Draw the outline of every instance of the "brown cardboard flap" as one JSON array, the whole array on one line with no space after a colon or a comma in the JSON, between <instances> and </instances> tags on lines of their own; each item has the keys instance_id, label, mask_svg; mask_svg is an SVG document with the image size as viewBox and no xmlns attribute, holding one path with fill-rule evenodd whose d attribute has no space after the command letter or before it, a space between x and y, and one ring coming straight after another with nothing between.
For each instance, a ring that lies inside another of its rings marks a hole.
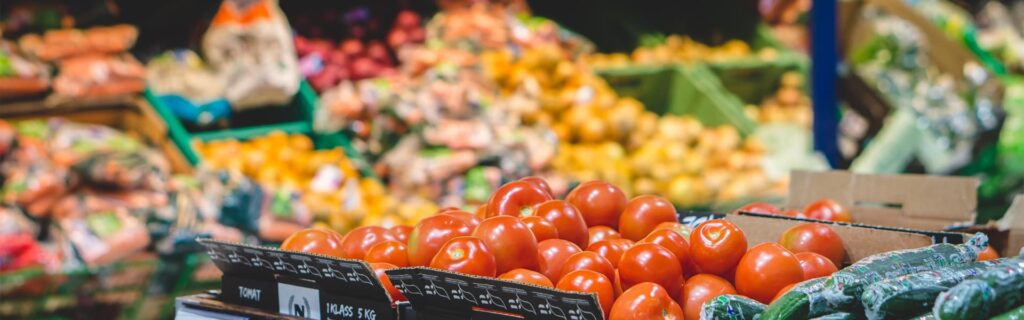
<instances>
[{"instance_id":1,"label":"brown cardboard flap","mask_svg":"<svg viewBox=\"0 0 1024 320\"><path fill-rule=\"evenodd\" d=\"M1014 256L1019 254L1024 246L1024 195L1017 195L1003 217L996 224L999 229L1009 233L1006 246L1000 254L1003 256Z\"/></svg>"},{"instance_id":2,"label":"brown cardboard flap","mask_svg":"<svg viewBox=\"0 0 1024 320\"><path fill-rule=\"evenodd\" d=\"M854 222L864 224L931 230L942 230L948 225L973 221L976 212L977 198L976 190L980 182L977 178L918 175L884 175L856 174L845 171L812 172L806 171L792 171L790 185L786 208L803 208L808 204L823 198L828 198L838 202L849 209Z\"/></svg>"},{"instance_id":3,"label":"brown cardboard flap","mask_svg":"<svg viewBox=\"0 0 1024 320\"><path fill-rule=\"evenodd\" d=\"M872 255L895 250L910 249L928 246L932 244L932 239L927 235L841 224L829 225L842 239L847 255L845 265ZM729 214L725 218L734 223L743 230L750 247L764 242L777 242L782 234L789 228L808 222L788 219Z\"/></svg>"}]
</instances>

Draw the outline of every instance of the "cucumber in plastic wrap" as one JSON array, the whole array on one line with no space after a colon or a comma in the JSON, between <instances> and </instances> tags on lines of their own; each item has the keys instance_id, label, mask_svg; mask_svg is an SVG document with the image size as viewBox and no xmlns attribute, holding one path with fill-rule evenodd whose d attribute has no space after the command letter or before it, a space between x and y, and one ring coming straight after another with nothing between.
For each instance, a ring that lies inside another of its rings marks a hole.
<instances>
[{"instance_id":1,"label":"cucumber in plastic wrap","mask_svg":"<svg viewBox=\"0 0 1024 320\"><path fill-rule=\"evenodd\" d=\"M700 315L700 319L707 320L729 319L730 320L755 320L765 309L765 305L752 299L739 295L725 294L717 297L706 302L701 309Z\"/></svg>"},{"instance_id":2,"label":"cucumber in plastic wrap","mask_svg":"<svg viewBox=\"0 0 1024 320\"><path fill-rule=\"evenodd\" d=\"M861 297L861 301L868 319L884 319L903 318L914 315L925 313L931 308L938 295L964 280L973 277L1006 259L983 261L949 266L931 271L926 271L884 280L872 284L866 287Z\"/></svg>"},{"instance_id":3,"label":"cucumber in plastic wrap","mask_svg":"<svg viewBox=\"0 0 1024 320\"><path fill-rule=\"evenodd\" d=\"M988 238L979 232L964 244L956 245L943 243L921 248L895 251L878 254L865 258L825 278L821 288L811 291L804 292L792 290L770 304L762 316L764 320L799 319L806 319L842 311L855 311L858 300L866 286L886 279L976 261L978 253L987 246Z\"/></svg>"},{"instance_id":4,"label":"cucumber in plastic wrap","mask_svg":"<svg viewBox=\"0 0 1024 320\"><path fill-rule=\"evenodd\" d=\"M964 281L939 295L932 310L934 316L938 319L981 319L996 315L1024 304L1024 260L1014 259L1015 263L1004 263L983 272L974 278Z\"/></svg>"},{"instance_id":5,"label":"cucumber in plastic wrap","mask_svg":"<svg viewBox=\"0 0 1024 320\"><path fill-rule=\"evenodd\" d=\"M1024 304L1014 309L994 317L989 320L1024 320Z\"/></svg>"},{"instance_id":6,"label":"cucumber in plastic wrap","mask_svg":"<svg viewBox=\"0 0 1024 320\"><path fill-rule=\"evenodd\" d=\"M845 312L838 312L830 314L810 319L813 320L853 320L857 318L853 314Z\"/></svg>"}]
</instances>

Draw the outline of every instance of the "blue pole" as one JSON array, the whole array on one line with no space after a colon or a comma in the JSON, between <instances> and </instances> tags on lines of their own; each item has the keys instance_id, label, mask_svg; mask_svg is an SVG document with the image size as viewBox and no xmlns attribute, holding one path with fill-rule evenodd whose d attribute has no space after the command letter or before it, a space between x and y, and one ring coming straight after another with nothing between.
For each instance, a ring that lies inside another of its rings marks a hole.
<instances>
[{"instance_id":1,"label":"blue pole","mask_svg":"<svg viewBox=\"0 0 1024 320\"><path fill-rule=\"evenodd\" d=\"M821 152L826 157L833 168L838 167L840 158L838 147L838 105L836 93L837 81L838 52L837 37L837 13L836 0L813 0L811 11L811 80L813 115L813 139L815 150Z\"/></svg>"}]
</instances>

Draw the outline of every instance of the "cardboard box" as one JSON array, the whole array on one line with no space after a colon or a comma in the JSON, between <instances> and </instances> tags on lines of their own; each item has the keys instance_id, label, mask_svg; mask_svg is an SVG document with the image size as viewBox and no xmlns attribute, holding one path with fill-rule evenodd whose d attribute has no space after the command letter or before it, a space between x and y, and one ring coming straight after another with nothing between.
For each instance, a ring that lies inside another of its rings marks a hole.
<instances>
[{"instance_id":1,"label":"cardboard box","mask_svg":"<svg viewBox=\"0 0 1024 320\"><path fill-rule=\"evenodd\" d=\"M1017 255L1024 253L1024 195L1017 195L1003 217L995 223L996 230L1006 233L1006 239L997 243L993 243L993 247L1001 246L1000 254L1005 257Z\"/></svg>"},{"instance_id":2,"label":"cardboard box","mask_svg":"<svg viewBox=\"0 0 1024 320\"><path fill-rule=\"evenodd\" d=\"M976 178L902 174L898 175L855 174L847 171L828 171L822 172L792 171L790 181L789 195L785 204L785 208L802 208L815 201L825 198L832 199L848 209L854 222L861 224L925 230L943 230L952 225L973 223L977 206L977 188L981 182Z\"/></svg>"},{"instance_id":3,"label":"cardboard box","mask_svg":"<svg viewBox=\"0 0 1024 320\"><path fill-rule=\"evenodd\" d=\"M564 291L521 283L476 276L460 274L422 267L390 269L386 272L391 281L408 299L416 313L416 318L430 320L439 319L495 319L584 320L603 320L602 311L595 294L588 294Z\"/></svg>"},{"instance_id":4,"label":"cardboard box","mask_svg":"<svg viewBox=\"0 0 1024 320\"><path fill-rule=\"evenodd\" d=\"M392 301L373 271L365 261L341 259L314 254L284 251L278 249L223 242L200 238L199 243L205 247L211 260L223 273L219 300L226 304L257 309L266 312L312 319L373 319L378 320L403 319L392 305Z\"/></svg>"}]
</instances>

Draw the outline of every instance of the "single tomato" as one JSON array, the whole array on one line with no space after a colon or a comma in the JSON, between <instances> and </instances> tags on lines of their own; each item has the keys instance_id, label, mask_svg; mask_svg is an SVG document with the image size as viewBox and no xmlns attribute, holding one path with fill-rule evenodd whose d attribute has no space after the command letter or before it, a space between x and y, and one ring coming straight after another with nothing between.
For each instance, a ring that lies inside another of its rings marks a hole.
<instances>
[{"instance_id":1,"label":"single tomato","mask_svg":"<svg viewBox=\"0 0 1024 320\"><path fill-rule=\"evenodd\" d=\"M367 251L364 260L368 262L388 263L400 267L405 267L409 266L407 250L406 245L400 242L392 240L384 241L370 247Z\"/></svg>"},{"instance_id":2,"label":"single tomato","mask_svg":"<svg viewBox=\"0 0 1024 320\"><path fill-rule=\"evenodd\" d=\"M503 273L516 268L524 268L534 270L538 269L538 255L537 240L529 228L516 217L512 216L495 216L482 221L472 235L483 241L496 258L498 272Z\"/></svg>"},{"instance_id":3,"label":"single tomato","mask_svg":"<svg viewBox=\"0 0 1024 320\"><path fill-rule=\"evenodd\" d=\"M795 256L783 247L774 243L762 243L750 249L742 258L737 266L735 276L735 282L738 293L767 304L785 286L802 281L804 277L804 273L799 261Z\"/></svg>"},{"instance_id":4,"label":"single tomato","mask_svg":"<svg viewBox=\"0 0 1024 320\"><path fill-rule=\"evenodd\" d=\"M413 229L413 226L403 225L397 225L389 228L389 233L398 241L404 244L408 243L409 236Z\"/></svg>"},{"instance_id":5,"label":"single tomato","mask_svg":"<svg viewBox=\"0 0 1024 320\"><path fill-rule=\"evenodd\" d=\"M464 222L452 216L446 215L437 215L425 218L416 225L409 237L407 247L409 266L427 266L443 245L448 241L456 237L470 235L473 230L468 227Z\"/></svg>"},{"instance_id":6,"label":"single tomato","mask_svg":"<svg viewBox=\"0 0 1024 320\"><path fill-rule=\"evenodd\" d=\"M561 239L550 239L538 243L538 253L540 261L540 272L553 282L557 282L561 276L562 268L569 257L582 251L580 248L570 241Z\"/></svg>"},{"instance_id":7,"label":"single tomato","mask_svg":"<svg viewBox=\"0 0 1024 320\"><path fill-rule=\"evenodd\" d=\"M675 222L678 220L675 208L669 201L661 197L650 195L643 195L630 200L624 208L619 220L618 229L623 238L638 241L644 238L660 224L666 222Z\"/></svg>"},{"instance_id":8,"label":"single tomato","mask_svg":"<svg viewBox=\"0 0 1024 320\"><path fill-rule=\"evenodd\" d=\"M370 263L369 265L391 298L392 302L407 301L408 299L395 287L386 274L385 270L398 268L396 266L388 263Z\"/></svg>"},{"instance_id":9,"label":"single tomato","mask_svg":"<svg viewBox=\"0 0 1024 320\"><path fill-rule=\"evenodd\" d=\"M618 267L618 264L623 253L635 243L627 239L610 239L596 242L587 247L586 251L594 252L603 257L612 263L613 267Z\"/></svg>"},{"instance_id":10,"label":"single tomato","mask_svg":"<svg viewBox=\"0 0 1024 320\"><path fill-rule=\"evenodd\" d=\"M606 226L594 226L589 228L588 229L588 234L589 236L588 243L593 243L604 240L617 239L622 239L621 235L614 229L610 227Z\"/></svg>"},{"instance_id":11,"label":"single tomato","mask_svg":"<svg viewBox=\"0 0 1024 320\"><path fill-rule=\"evenodd\" d=\"M608 319L623 320L644 320L651 319L680 320L685 319L683 310L671 297L665 289L659 285L650 282L646 282L635 285L626 290L617 298L612 307Z\"/></svg>"},{"instance_id":12,"label":"single tomato","mask_svg":"<svg viewBox=\"0 0 1024 320\"><path fill-rule=\"evenodd\" d=\"M588 293L595 293L598 297L598 301L604 314L608 315L615 298L613 284L604 274L590 270L577 270L564 275L559 281L556 288L561 290Z\"/></svg>"},{"instance_id":13,"label":"single tomato","mask_svg":"<svg viewBox=\"0 0 1024 320\"><path fill-rule=\"evenodd\" d=\"M690 256L690 249L687 240L676 232L671 230L655 230L638 243L653 243L664 247L673 253L677 258L685 274L696 274Z\"/></svg>"},{"instance_id":14,"label":"single tomato","mask_svg":"<svg viewBox=\"0 0 1024 320\"><path fill-rule=\"evenodd\" d=\"M763 202L752 202L736 210L736 212L746 212L766 214L780 214L780 209L774 205L769 203Z\"/></svg>"},{"instance_id":15,"label":"single tomato","mask_svg":"<svg viewBox=\"0 0 1024 320\"><path fill-rule=\"evenodd\" d=\"M615 269L609 261L596 253L588 251L583 251L572 255L564 262L559 278L560 280L564 275L577 270L592 270L603 274L610 279L615 276Z\"/></svg>"},{"instance_id":16,"label":"single tomato","mask_svg":"<svg viewBox=\"0 0 1024 320\"><path fill-rule=\"evenodd\" d=\"M530 216L528 217L524 217L520 219L532 232L538 242L550 239L559 239L557 228L550 222L541 217L535 216Z\"/></svg>"},{"instance_id":17,"label":"single tomato","mask_svg":"<svg viewBox=\"0 0 1024 320\"><path fill-rule=\"evenodd\" d=\"M572 204L580 210L588 227L598 226L599 225L614 228L618 228L619 217L627 203L627 198L621 189L609 183L602 181L589 181L581 184L575 188L567 195L565 200Z\"/></svg>"},{"instance_id":18,"label":"single tomato","mask_svg":"<svg viewBox=\"0 0 1024 320\"><path fill-rule=\"evenodd\" d=\"M385 228L377 226L365 226L352 229L342 240L342 248L345 258L363 260L367 250L374 245L386 241L395 241L396 239Z\"/></svg>"},{"instance_id":19,"label":"single tomato","mask_svg":"<svg viewBox=\"0 0 1024 320\"><path fill-rule=\"evenodd\" d=\"M849 222L853 222L849 213L841 204L829 199L821 199L806 206L803 212L809 219L813 219L826 221Z\"/></svg>"},{"instance_id":20,"label":"single tomato","mask_svg":"<svg viewBox=\"0 0 1024 320\"><path fill-rule=\"evenodd\" d=\"M483 241L475 237L469 236L459 236L450 240L442 246L440 250L433 258L429 266L436 269L488 277L495 277L497 273L497 266L494 255L490 251Z\"/></svg>"},{"instance_id":21,"label":"single tomato","mask_svg":"<svg viewBox=\"0 0 1024 320\"><path fill-rule=\"evenodd\" d=\"M998 253L990 246L987 246L983 251L979 253L977 260L978 261L985 261L992 260L1000 258L999 257Z\"/></svg>"},{"instance_id":22,"label":"single tomato","mask_svg":"<svg viewBox=\"0 0 1024 320\"><path fill-rule=\"evenodd\" d=\"M472 229L474 229L480 224L481 220L475 214L467 212L462 210L456 209L448 209L450 210L443 211L437 214L443 214L452 216L464 222L468 226Z\"/></svg>"},{"instance_id":23,"label":"single tomato","mask_svg":"<svg viewBox=\"0 0 1024 320\"><path fill-rule=\"evenodd\" d=\"M795 283L788 285L782 289L772 298L772 302L773 302L779 298L784 295L794 287L800 283L798 282L799 283Z\"/></svg>"},{"instance_id":24,"label":"single tomato","mask_svg":"<svg viewBox=\"0 0 1024 320\"><path fill-rule=\"evenodd\" d=\"M534 215L539 216L552 223L558 231L559 238L571 241L581 248L586 247L589 243L589 235L586 224L580 211L574 205L562 200L551 200L537 205L534 211Z\"/></svg>"},{"instance_id":25,"label":"single tomato","mask_svg":"<svg viewBox=\"0 0 1024 320\"><path fill-rule=\"evenodd\" d=\"M839 270L832 261L825 257L819 254L811 252L801 252L794 255L798 260L804 275L803 280L807 280L820 277L828 276Z\"/></svg>"},{"instance_id":26,"label":"single tomato","mask_svg":"<svg viewBox=\"0 0 1024 320\"><path fill-rule=\"evenodd\" d=\"M624 290L643 282L653 282L665 288L671 296L677 297L680 289L679 285L684 279L682 269L679 263L679 259L669 250L659 245L651 243L638 243L626 251L621 258L618 267L620 279Z\"/></svg>"},{"instance_id":27,"label":"single tomato","mask_svg":"<svg viewBox=\"0 0 1024 320\"><path fill-rule=\"evenodd\" d=\"M338 233L331 230L320 228L311 228L301 230L289 236L282 244L280 248L283 250L312 253L341 258L345 257L342 248L342 238Z\"/></svg>"},{"instance_id":28,"label":"single tomato","mask_svg":"<svg viewBox=\"0 0 1024 320\"><path fill-rule=\"evenodd\" d=\"M830 260L837 266L841 265L845 257L845 251L843 242L839 235L828 225L817 223L804 223L790 228L783 232L778 243L793 253L808 252L814 252L826 257Z\"/></svg>"},{"instance_id":29,"label":"single tomato","mask_svg":"<svg viewBox=\"0 0 1024 320\"><path fill-rule=\"evenodd\" d=\"M545 287L552 288L555 286L549 278L538 272L531 270L519 268L521 269L514 269L502 274L498 278L500 279L513 281Z\"/></svg>"},{"instance_id":30,"label":"single tomato","mask_svg":"<svg viewBox=\"0 0 1024 320\"><path fill-rule=\"evenodd\" d=\"M747 250L747 241L745 235L736 225L729 221L720 219L703 222L691 233L690 243L690 250L691 258L696 266L700 269L699 272L715 274L727 278L731 277L731 272Z\"/></svg>"},{"instance_id":31,"label":"single tomato","mask_svg":"<svg viewBox=\"0 0 1024 320\"><path fill-rule=\"evenodd\" d=\"M689 239L693 229L686 225L676 222L664 222L656 226L654 230L659 230L663 229L672 230L682 235L685 239Z\"/></svg>"},{"instance_id":32,"label":"single tomato","mask_svg":"<svg viewBox=\"0 0 1024 320\"><path fill-rule=\"evenodd\" d=\"M542 178L535 176L527 176L518 180L532 184L536 187L546 192L550 196L554 197L554 194L551 188L546 181Z\"/></svg>"},{"instance_id":33,"label":"single tomato","mask_svg":"<svg viewBox=\"0 0 1024 320\"><path fill-rule=\"evenodd\" d=\"M699 314L704 304L708 301L723 294L736 294L736 290L729 281L720 277L709 274L698 274L686 280L682 287L682 293L678 301L683 309L687 319L700 319Z\"/></svg>"},{"instance_id":34,"label":"single tomato","mask_svg":"<svg viewBox=\"0 0 1024 320\"><path fill-rule=\"evenodd\" d=\"M486 205L487 209L486 217L492 217L502 215L507 215L516 217L533 215L533 209L535 205L539 204L552 199L550 194L531 183L522 181L515 181L503 185L494 192Z\"/></svg>"}]
</instances>

